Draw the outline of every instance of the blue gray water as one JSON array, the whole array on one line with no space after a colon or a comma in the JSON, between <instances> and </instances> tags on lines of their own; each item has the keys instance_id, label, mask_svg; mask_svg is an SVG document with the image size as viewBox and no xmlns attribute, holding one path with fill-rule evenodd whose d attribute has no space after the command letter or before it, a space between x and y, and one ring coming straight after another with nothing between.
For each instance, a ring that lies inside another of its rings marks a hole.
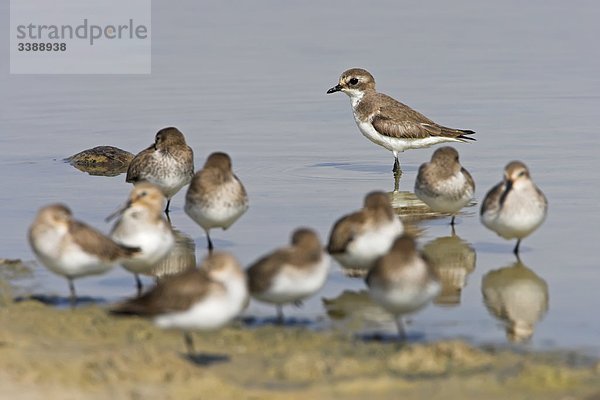
<instances>
[{"instance_id":1,"label":"blue gray water","mask_svg":"<svg viewBox=\"0 0 600 400\"><path fill-rule=\"evenodd\" d=\"M538 278L535 288L547 287L550 308L537 325L531 344L534 348L576 348L600 355L598 305L600 301L597 247L599 216L598 111L600 107L600 50L598 46L600 5L595 1L463 2L404 3L385 1L369 4L357 1L305 2L256 1L233 5L226 2L154 2L152 72L150 76L8 76L8 56L0 59L0 161L2 220L0 227L0 257L34 260L24 236L38 206L59 200L70 205L77 217L106 231L110 227L102 220L124 201L130 188L123 175L113 178L89 176L60 161L65 157L97 145L114 145L136 153L151 143L156 130L173 124L183 131L195 152L197 168L211 151L220 150L231 153L236 171L249 192L251 208L228 232L215 232L215 246L231 251L245 264L286 241L292 229L301 225L314 227L325 240L332 223L342 214L358 208L366 191L392 189L392 154L364 139L354 123L346 95L324 95L345 68L362 66L374 74L379 88L446 126L477 130L475 143L456 146L477 184L476 202L501 178L504 165L513 158L527 162L534 179L551 202L546 223L522 244L522 261ZM407 330L426 339L465 337L476 342L506 343L504 327L484 306L481 281L488 272L513 264L512 246L479 224L477 204L458 219L457 234L476 251L476 264L461 294L460 307L431 306L413 317ZM363 282L346 278L335 264L325 289L302 308L287 310L290 316L329 322L320 297L335 299L345 291L361 291ZM112 300L134 293L132 277L117 268L108 275L79 281L79 293ZM184 192L173 198L172 223L196 243L196 258L204 257L205 235L182 211ZM429 158L434 149L409 151L401 156L404 172L400 190L411 191L418 166ZM66 282L36 266L33 284L37 293L66 294ZM451 233L446 220L431 219L418 223L423 230L420 246ZM273 310L253 303L248 313L265 317ZM3 28L8 24L8 1L0 4ZM380 330L393 328L383 315ZM8 40L3 40L0 51L7 56Z\"/></svg>"}]
</instances>

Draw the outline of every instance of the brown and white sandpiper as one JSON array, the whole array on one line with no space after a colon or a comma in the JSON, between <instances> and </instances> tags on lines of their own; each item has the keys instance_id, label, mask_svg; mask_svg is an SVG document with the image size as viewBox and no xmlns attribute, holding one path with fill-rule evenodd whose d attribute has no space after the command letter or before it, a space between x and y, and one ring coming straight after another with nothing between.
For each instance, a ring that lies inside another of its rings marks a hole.
<instances>
[{"instance_id":1,"label":"brown and white sandpiper","mask_svg":"<svg viewBox=\"0 0 600 400\"><path fill-rule=\"evenodd\" d=\"M168 213L171 199L180 189L191 181L194 173L194 166L193 151L186 143L184 135L175 127L162 128L156 135L154 143L144 150L137 154L131 162L127 170L126 181L135 184L146 181L157 185L163 192L168 201L164 212Z\"/></svg>"},{"instance_id":2,"label":"brown and white sandpiper","mask_svg":"<svg viewBox=\"0 0 600 400\"><path fill-rule=\"evenodd\" d=\"M217 228L228 229L248 208L248 197L244 187L232 170L231 158L226 153L216 152L209 155L202 169L195 174L186 193L185 210L188 216L204 229L207 239L209 252L214 248L210 235L210 229Z\"/></svg>"},{"instance_id":3,"label":"brown and white sandpiper","mask_svg":"<svg viewBox=\"0 0 600 400\"><path fill-rule=\"evenodd\" d=\"M480 212L480 218L484 226L506 239L518 239L513 251L518 258L521 240L528 236L544 222L547 214L548 202L542 191L535 185L525 164L519 161L511 161L505 168L503 181L494 186L487 194L482 204Z\"/></svg>"},{"instance_id":4,"label":"brown and white sandpiper","mask_svg":"<svg viewBox=\"0 0 600 400\"><path fill-rule=\"evenodd\" d=\"M276 250L259 259L250 266L247 271L251 296L260 301L275 304L277 308L278 323L283 323L282 305L289 303L298 303L311 296L323 287L328 274L330 263L330 256L324 252L323 247L317 235L312 229L300 228L293 232L290 245Z\"/></svg>"}]
</instances>

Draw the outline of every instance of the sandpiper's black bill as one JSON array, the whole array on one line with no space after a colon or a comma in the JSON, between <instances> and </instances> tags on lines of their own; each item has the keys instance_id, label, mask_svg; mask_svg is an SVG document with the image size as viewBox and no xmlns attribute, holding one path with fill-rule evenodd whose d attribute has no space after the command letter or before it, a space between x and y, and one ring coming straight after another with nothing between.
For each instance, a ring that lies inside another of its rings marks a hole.
<instances>
[{"instance_id":1,"label":"sandpiper's black bill","mask_svg":"<svg viewBox=\"0 0 600 400\"><path fill-rule=\"evenodd\" d=\"M339 84L331 88L327 91L327 94L335 93L336 92L341 91L342 87Z\"/></svg>"}]
</instances>

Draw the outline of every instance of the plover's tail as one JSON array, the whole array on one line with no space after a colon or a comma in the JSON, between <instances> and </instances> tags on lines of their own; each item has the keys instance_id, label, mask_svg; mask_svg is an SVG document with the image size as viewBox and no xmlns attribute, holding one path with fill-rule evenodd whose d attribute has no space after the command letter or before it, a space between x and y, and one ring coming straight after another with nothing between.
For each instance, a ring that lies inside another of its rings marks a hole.
<instances>
[{"instance_id":1,"label":"plover's tail","mask_svg":"<svg viewBox=\"0 0 600 400\"><path fill-rule=\"evenodd\" d=\"M476 139L466 135L471 135L475 134L475 131L469 130L459 130L459 132L461 132L459 136L457 136L457 139L462 139L462 141L476 141Z\"/></svg>"},{"instance_id":2,"label":"plover's tail","mask_svg":"<svg viewBox=\"0 0 600 400\"><path fill-rule=\"evenodd\" d=\"M467 136L475 134L475 131L450 128L441 126L439 128L441 129L440 136L444 136L453 138L463 142L471 141L475 141L477 139Z\"/></svg>"}]
</instances>

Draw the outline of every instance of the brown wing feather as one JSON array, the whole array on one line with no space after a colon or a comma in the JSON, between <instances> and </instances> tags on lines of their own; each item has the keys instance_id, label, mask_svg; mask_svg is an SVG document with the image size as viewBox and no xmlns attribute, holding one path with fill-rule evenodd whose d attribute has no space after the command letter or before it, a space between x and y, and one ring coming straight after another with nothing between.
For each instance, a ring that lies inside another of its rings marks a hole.
<instances>
[{"instance_id":1,"label":"brown wing feather","mask_svg":"<svg viewBox=\"0 0 600 400\"><path fill-rule=\"evenodd\" d=\"M342 217L335 223L330 236L327 250L330 254L343 253L348 245L354 238L355 236L363 231L366 220L365 214L359 211L352 214Z\"/></svg>"},{"instance_id":2,"label":"brown wing feather","mask_svg":"<svg viewBox=\"0 0 600 400\"><path fill-rule=\"evenodd\" d=\"M250 266L247 271L249 287L251 293L260 293L269 288L271 279L281 270L283 265L290 261L291 257L291 251L288 249L281 249L263 257Z\"/></svg>"},{"instance_id":3,"label":"brown wing feather","mask_svg":"<svg viewBox=\"0 0 600 400\"><path fill-rule=\"evenodd\" d=\"M488 210L494 207L498 204L500 197L504 191L504 182L500 182L491 189L488 192L485 197L480 210L480 215L482 215Z\"/></svg>"},{"instance_id":4,"label":"brown wing feather","mask_svg":"<svg viewBox=\"0 0 600 400\"><path fill-rule=\"evenodd\" d=\"M457 129L441 126L417 111L402 103L386 95L378 93L373 100L381 103L372 120L373 127L381 134L385 136L397 138L416 139L426 138L432 136L441 136L467 140L476 140L472 138L464 136L475 133L474 131Z\"/></svg>"},{"instance_id":5,"label":"brown wing feather","mask_svg":"<svg viewBox=\"0 0 600 400\"><path fill-rule=\"evenodd\" d=\"M117 244L112 240L100 232L81 222L73 220L69 222L69 230L75 243L80 246L83 250L91 254L95 254L102 258L106 259L110 261L115 261L121 258L133 255L141 250L138 248L130 247Z\"/></svg>"},{"instance_id":6,"label":"brown wing feather","mask_svg":"<svg viewBox=\"0 0 600 400\"><path fill-rule=\"evenodd\" d=\"M155 151L154 143L147 148L143 150L135 156L129 165L127 172L126 178L126 182L137 182L144 179L141 175L142 171L147 167L146 163L147 163L146 159Z\"/></svg>"},{"instance_id":7,"label":"brown wing feather","mask_svg":"<svg viewBox=\"0 0 600 400\"><path fill-rule=\"evenodd\" d=\"M157 315L169 312L185 311L194 303L202 299L216 286L223 290L222 284L212 281L203 269L191 269L178 275L172 276L161 282L151 290L136 298L131 299L115 307L111 312L118 314L132 314L151 317Z\"/></svg>"}]
</instances>

